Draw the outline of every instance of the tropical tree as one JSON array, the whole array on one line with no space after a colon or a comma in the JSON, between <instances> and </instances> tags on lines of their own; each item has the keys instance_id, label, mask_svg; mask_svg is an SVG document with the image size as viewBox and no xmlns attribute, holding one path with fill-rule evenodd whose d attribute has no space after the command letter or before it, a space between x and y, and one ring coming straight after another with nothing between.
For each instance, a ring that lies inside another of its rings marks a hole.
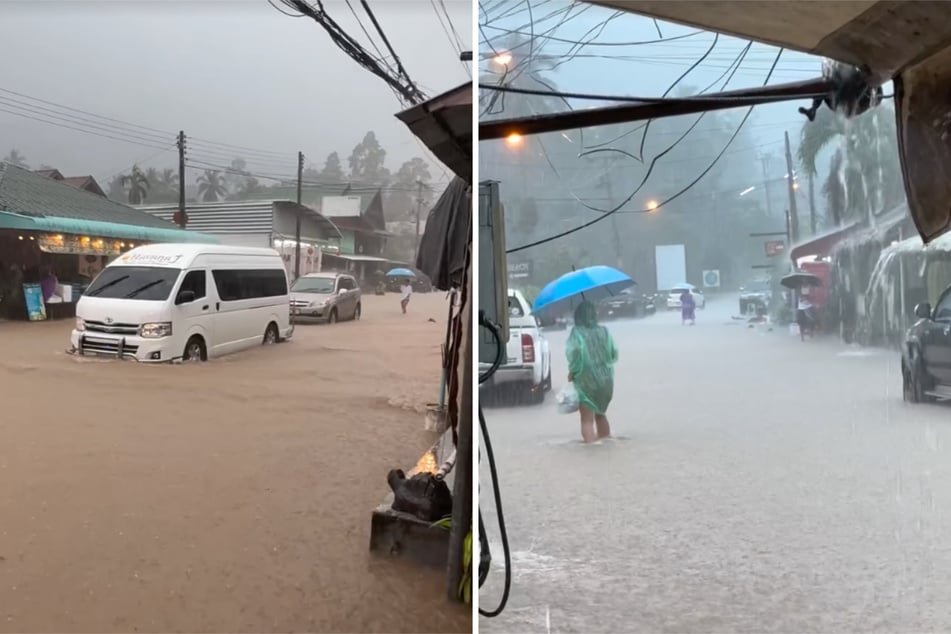
<instances>
[{"instance_id":1,"label":"tropical tree","mask_svg":"<svg viewBox=\"0 0 951 634\"><path fill-rule=\"evenodd\" d=\"M120 183L127 192L128 202L133 205L143 204L145 202L150 186L149 180L145 173L135 164L131 170L130 174L122 175L120 179Z\"/></svg>"},{"instance_id":2,"label":"tropical tree","mask_svg":"<svg viewBox=\"0 0 951 634\"><path fill-rule=\"evenodd\" d=\"M894 112L888 104L873 109L854 119L847 119L826 108L819 109L814 122L806 122L802 129L798 155L800 163L806 172L817 176L817 163L824 150L834 149L829 170L821 188L829 208L829 214L836 226L846 221L870 216L892 208L903 200L904 193L899 156Z\"/></svg>"},{"instance_id":3,"label":"tropical tree","mask_svg":"<svg viewBox=\"0 0 951 634\"><path fill-rule=\"evenodd\" d=\"M258 180L252 176L248 176L244 180L238 187L236 193L240 197L245 197L256 193L264 189Z\"/></svg>"},{"instance_id":4,"label":"tropical tree","mask_svg":"<svg viewBox=\"0 0 951 634\"><path fill-rule=\"evenodd\" d=\"M382 148L373 131L368 131L360 143L355 146L348 160L350 168L350 178L355 181L360 181L370 183L386 183L391 175L385 166L386 151Z\"/></svg>"},{"instance_id":5,"label":"tropical tree","mask_svg":"<svg viewBox=\"0 0 951 634\"><path fill-rule=\"evenodd\" d=\"M388 212L388 217L393 220L410 220L415 219L418 203L417 198L422 198L423 212L423 219L428 213L428 208L432 201L432 178L428 164L423 158L415 157L403 163L394 176L392 185L387 196L386 205ZM422 182L421 191L419 186Z\"/></svg>"},{"instance_id":6,"label":"tropical tree","mask_svg":"<svg viewBox=\"0 0 951 634\"><path fill-rule=\"evenodd\" d=\"M210 169L203 172L196 181L199 187L199 196L203 202L215 202L226 196L227 192L226 182L219 171Z\"/></svg>"},{"instance_id":7,"label":"tropical tree","mask_svg":"<svg viewBox=\"0 0 951 634\"><path fill-rule=\"evenodd\" d=\"M343 182L346 178L338 152L331 152L327 157L323 168L320 172L318 178L327 182L336 183Z\"/></svg>"},{"instance_id":8,"label":"tropical tree","mask_svg":"<svg viewBox=\"0 0 951 634\"><path fill-rule=\"evenodd\" d=\"M18 150L14 148L10 152L3 160L7 163L20 168L30 169L25 156L21 154Z\"/></svg>"}]
</instances>

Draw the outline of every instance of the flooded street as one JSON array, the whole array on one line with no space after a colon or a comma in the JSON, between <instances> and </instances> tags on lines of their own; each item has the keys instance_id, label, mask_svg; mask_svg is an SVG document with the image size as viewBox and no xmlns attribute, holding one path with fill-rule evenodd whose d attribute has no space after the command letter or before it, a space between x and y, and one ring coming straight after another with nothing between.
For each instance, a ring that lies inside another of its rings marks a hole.
<instances>
[{"instance_id":1,"label":"flooded street","mask_svg":"<svg viewBox=\"0 0 951 634\"><path fill-rule=\"evenodd\" d=\"M543 405L485 410L501 478L503 502L513 554L514 579L508 610L498 619L482 619L479 626L486 632L715 632L948 631L951 627L948 526L951 521L951 427L948 406L912 406L902 403L899 353L846 347L835 341L800 341L787 333L750 330L730 318L736 299L713 300L693 328L680 326L679 314L662 313L642 321L609 322L620 352L610 419L617 439L583 447L576 415L558 415L553 394L565 383L564 332L547 333L552 346L554 390ZM483 609L495 608L502 586L502 554L486 468L481 471L482 507L492 546L493 570L480 595Z\"/></svg>"},{"instance_id":2,"label":"flooded street","mask_svg":"<svg viewBox=\"0 0 951 634\"><path fill-rule=\"evenodd\" d=\"M471 631L470 608L447 603L444 573L368 555L370 513L387 492L385 477L389 468L411 466L436 437L422 430L422 408L438 398L440 346L444 338L447 303L443 293L414 296L408 315L400 315L398 295L364 296L363 320L329 326L298 326L293 342L190 366L151 366L73 359L65 354L71 323L0 323L2 403L0 461L0 631L18 631L347 631L376 632Z\"/></svg>"}]
</instances>

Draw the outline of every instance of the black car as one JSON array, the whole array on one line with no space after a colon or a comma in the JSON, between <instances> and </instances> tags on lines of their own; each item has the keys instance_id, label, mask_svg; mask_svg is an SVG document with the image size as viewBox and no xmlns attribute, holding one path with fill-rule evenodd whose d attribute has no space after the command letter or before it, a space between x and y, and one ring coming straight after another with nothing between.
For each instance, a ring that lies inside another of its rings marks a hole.
<instances>
[{"instance_id":1,"label":"black car","mask_svg":"<svg viewBox=\"0 0 951 634\"><path fill-rule=\"evenodd\" d=\"M745 315L751 312L767 314L772 294L771 283L767 280L756 280L743 287L740 288L739 306L740 314Z\"/></svg>"},{"instance_id":2,"label":"black car","mask_svg":"<svg viewBox=\"0 0 951 634\"><path fill-rule=\"evenodd\" d=\"M951 399L951 287L945 290L934 309L927 303L916 305L915 314L918 320L907 332L902 348L902 364L903 396L906 401L914 403L933 401L939 399Z\"/></svg>"},{"instance_id":3,"label":"black car","mask_svg":"<svg viewBox=\"0 0 951 634\"><path fill-rule=\"evenodd\" d=\"M637 293L634 289L628 288L613 296L606 298L599 303L598 308L599 316L603 319L626 317L642 317L654 314L656 310L655 296Z\"/></svg>"}]
</instances>

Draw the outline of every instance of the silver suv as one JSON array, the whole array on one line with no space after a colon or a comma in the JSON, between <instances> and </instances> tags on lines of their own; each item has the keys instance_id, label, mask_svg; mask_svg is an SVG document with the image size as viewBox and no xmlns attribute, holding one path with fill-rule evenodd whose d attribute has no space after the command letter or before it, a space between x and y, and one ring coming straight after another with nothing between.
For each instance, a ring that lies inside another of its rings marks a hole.
<instances>
[{"instance_id":1,"label":"silver suv","mask_svg":"<svg viewBox=\"0 0 951 634\"><path fill-rule=\"evenodd\" d=\"M348 274L329 272L307 274L295 280L290 290L290 303L292 319L296 322L310 321L332 323L342 320L352 319L356 320L360 318L362 307L362 293L354 277Z\"/></svg>"}]
</instances>

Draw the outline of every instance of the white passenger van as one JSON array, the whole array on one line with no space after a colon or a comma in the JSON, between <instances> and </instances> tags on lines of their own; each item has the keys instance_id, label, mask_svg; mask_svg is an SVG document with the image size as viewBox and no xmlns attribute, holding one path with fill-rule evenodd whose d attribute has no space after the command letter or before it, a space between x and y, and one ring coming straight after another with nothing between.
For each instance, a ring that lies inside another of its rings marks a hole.
<instances>
[{"instance_id":1,"label":"white passenger van","mask_svg":"<svg viewBox=\"0 0 951 634\"><path fill-rule=\"evenodd\" d=\"M94 280L79 300L76 311L76 325L71 334L71 352L78 355L93 355L135 359L142 362L201 361L258 345L275 343L290 338L293 332L290 317L287 271L279 254L271 249L199 244L154 244L133 249L115 259Z\"/></svg>"}]
</instances>

